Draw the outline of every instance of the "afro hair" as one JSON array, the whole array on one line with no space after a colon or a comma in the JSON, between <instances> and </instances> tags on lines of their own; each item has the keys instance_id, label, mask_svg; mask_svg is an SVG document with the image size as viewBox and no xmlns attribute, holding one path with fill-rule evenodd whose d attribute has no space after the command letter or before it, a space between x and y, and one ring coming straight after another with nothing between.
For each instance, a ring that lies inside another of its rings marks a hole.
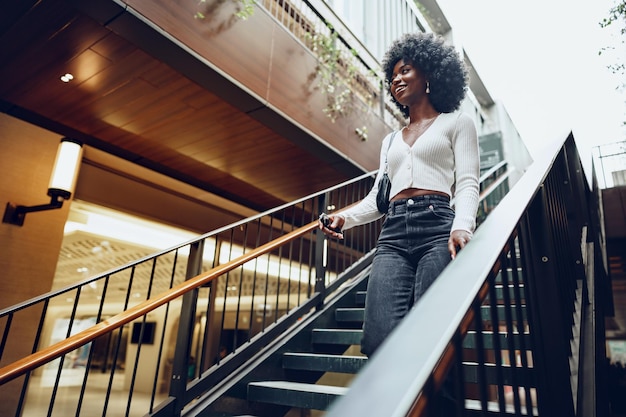
<instances>
[{"instance_id":1,"label":"afro hair","mask_svg":"<svg viewBox=\"0 0 626 417\"><path fill-rule=\"evenodd\" d=\"M429 82L430 88L429 99L435 110L441 113L450 113L458 109L466 94L468 79L468 72L461 58L453 46L446 44L443 38L434 34L417 32L404 35L392 43L384 56L382 65L385 73L385 79L387 86L391 85L394 67L399 60L403 60L418 68ZM408 109L398 103L392 95L393 101L403 114L408 118Z\"/></svg>"}]
</instances>

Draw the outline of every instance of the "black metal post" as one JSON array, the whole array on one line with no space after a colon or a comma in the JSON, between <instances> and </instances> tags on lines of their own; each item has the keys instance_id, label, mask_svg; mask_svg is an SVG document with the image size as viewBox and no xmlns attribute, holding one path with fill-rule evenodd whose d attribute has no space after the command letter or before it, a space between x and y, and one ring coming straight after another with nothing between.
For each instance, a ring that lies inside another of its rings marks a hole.
<instances>
[{"instance_id":1,"label":"black metal post","mask_svg":"<svg viewBox=\"0 0 626 417\"><path fill-rule=\"evenodd\" d=\"M183 408L188 402L185 397L188 371L189 367L190 353L197 302L198 290L186 292L183 297L177 335L169 395L176 398L175 405L175 416L180 416ZM202 256L204 248L204 240L193 243L190 247L190 252L187 265L186 279L192 278L201 272L202 262Z\"/></svg>"},{"instance_id":2,"label":"black metal post","mask_svg":"<svg viewBox=\"0 0 626 417\"><path fill-rule=\"evenodd\" d=\"M326 266L324 261L326 248L326 238L325 234L318 230L316 234L315 263L315 292L320 294L319 302L316 307L319 311L323 307L324 303L326 289L325 284ZM327 193L319 197L318 204L318 209L319 213L325 212L328 199L328 193Z\"/></svg>"}]
</instances>

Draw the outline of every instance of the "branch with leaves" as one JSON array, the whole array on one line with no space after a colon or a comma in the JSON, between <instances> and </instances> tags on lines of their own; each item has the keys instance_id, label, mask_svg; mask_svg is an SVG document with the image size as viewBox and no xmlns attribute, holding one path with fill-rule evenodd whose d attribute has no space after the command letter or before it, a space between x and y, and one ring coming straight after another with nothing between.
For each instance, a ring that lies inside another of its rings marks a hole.
<instances>
[{"instance_id":1,"label":"branch with leaves","mask_svg":"<svg viewBox=\"0 0 626 417\"><path fill-rule=\"evenodd\" d=\"M616 5L609 10L609 16L605 18L599 23L602 28L607 28L616 24L622 24L620 31L621 36L626 35L626 0L620 0ZM622 62L618 62L607 66L614 74L626 74L626 64ZM599 54L615 49L615 47L605 47L600 50ZM622 39L620 44L624 45L624 40Z\"/></svg>"},{"instance_id":2,"label":"branch with leaves","mask_svg":"<svg viewBox=\"0 0 626 417\"><path fill-rule=\"evenodd\" d=\"M319 33L313 34L308 32L305 36L309 42L311 50L315 53L319 61L316 71L319 78L319 83L318 87L324 92L327 101L326 106L323 110L333 123L339 117L349 114L352 110L353 93L344 80L353 80L357 73L357 67L351 62L356 52L352 50L352 56L347 56L338 46L338 33L329 26L331 33L329 37Z\"/></svg>"},{"instance_id":3,"label":"branch with leaves","mask_svg":"<svg viewBox=\"0 0 626 417\"><path fill-rule=\"evenodd\" d=\"M235 16L243 20L246 20L253 15L254 11L255 0L231 0L238 3L238 9L236 13L235 11ZM218 0L211 5L209 5L207 0L198 0L198 7L202 6L208 8L208 12L211 13L215 8L220 6L225 0ZM198 10L194 17L198 19L205 19L207 16L207 11L202 11Z\"/></svg>"}]
</instances>

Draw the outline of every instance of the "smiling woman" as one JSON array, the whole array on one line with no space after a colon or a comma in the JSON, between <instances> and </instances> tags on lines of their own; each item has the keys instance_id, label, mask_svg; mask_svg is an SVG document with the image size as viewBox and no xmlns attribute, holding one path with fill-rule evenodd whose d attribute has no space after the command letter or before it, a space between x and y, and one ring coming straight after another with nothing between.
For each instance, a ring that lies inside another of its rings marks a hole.
<instances>
[{"instance_id":1,"label":"smiling woman","mask_svg":"<svg viewBox=\"0 0 626 417\"><path fill-rule=\"evenodd\" d=\"M400 130L387 135L382 144L378 175L369 194L357 205L329 216L330 223L320 223L320 228L329 236L343 238L342 231L387 216L380 234L368 284L361 351L370 357L400 321L416 303L445 267L472 238L478 204L478 190L479 154L476 128L468 115L456 112L465 96L467 85L467 71L458 53L440 37L419 32L405 35L393 43L385 55L383 65L389 91L395 104L408 119L408 124ZM379 211L377 203L378 186L386 172L391 182L389 209L384 213ZM450 200L455 197L455 208L451 207Z\"/></svg>"}]
</instances>

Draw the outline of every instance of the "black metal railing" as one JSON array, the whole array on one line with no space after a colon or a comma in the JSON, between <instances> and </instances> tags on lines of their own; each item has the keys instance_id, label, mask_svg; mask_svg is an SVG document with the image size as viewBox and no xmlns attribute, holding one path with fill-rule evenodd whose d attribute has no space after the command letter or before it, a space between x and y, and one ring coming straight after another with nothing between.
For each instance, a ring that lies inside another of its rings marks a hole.
<instances>
[{"instance_id":1,"label":"black metal railing","mask_svg":"<svg viewBox=\"0 0 626 417\"><path fill-rule=\"evenodd\" d=\"M481 415L552 416L604 415L603 403L597 400L601 387L594 379L604 365L603 306L605 295L593 290L608 280L606 268L600 261L604 248L598 227L597 192L590 190L575 146L573 135L569 135L558 147L534 163L478 229L472 241L448 267L353 382L347 395L336 402L326 416L421 416L438 411L447 416L459 416L474 412Z\"/></svg>"},{"instance_id":2,"label":"black metal railing","mask_svg":"<svg viewBox=\"0 0 626 417\"><path fill-rule=\"evenodd\" d=\"M486 218L490 211L494 209L509 191L510 186L509 182L508 161L502 161L489 169L480 176L480 194L487 196L481 199L477 215L477 223L482 223Z\"/></svg>"},{"instance_id":3,"label":"black metal railing","mask_svg":"<svg viewBox=\"0 0 626 417\"><path fill-rule=\"evenodd\" d=\"M340 185L206 234L188 242L0 311L0 360L5 366L10 359L2 355L14 349L16 343L29 343L32 353L48 349L55 358L36 365L34 369L24 372L30 365L26 363L0 376L0 388L4 398L14 384L21 384L15 415L52 415L62 406L63 415L80 415L86 398L95 393L102 415L143 415L170 396L184 398L187 384L199 379L200 375L235 353L294 311L319 307L324 301L325 289L338 285L339 274L373 249L381 222L346 232L344 240L327 241L316 236L315 223L320 212L347 206L361 199L371 187L374 176L370 173ZM93 326L115 322L118 313L149 307L150 313L121 318L117 328L102 334ZM55 345L81 333L89 341L56 356ZM273 242L274 247L247 260L247 254ZM177 293L158 305L150 306L151 301L179 289ZM204 277L206 281L189 288L183 287L191 278ZM29 398L46 397L44 410L30 408L42 406ZM218 354L221 346L228 348L229 354L225 359ZM126 401L118 401L120 390L128 395ZM274 242L295 233L295 237L280 243ZM231 264L235 265L220 273L215 271ZM68 398L68 392L75 392L78 387L79 393ZM311 305L314 294L319 295Z\"/></svg>"},{"instance_id":4,"label":"black metal railing","mask_svg":"<svg viewBox=\"0 0 626 417\"><path fill-rule=\"evenodd\" d=\"M359 272L361 259L373 249L381 224L377 222L348 231L342 241L324 239L323 235L314 233L318 213L346 207L362 198L372 185L374 172L340 185L209 233L185 243L0 311L0 322L2 333L0 360L6 364L7 359L1 355L12 350L11 344L29 340L35 356L43 351L48 355L34 363L27 360L0 368L0 391L7 391L13 383L20 386L15 415L48 414L85 415L86 398L95 397L102 415L142 415L160 410L178 412L190 401L234 371L266 343L312 309L319 308L338 286ZM229 349L225 357L220 356L220 346ZM62 347L72 337L72 348ZM45 398L43 405L33 398ZM490 197L484 192L480 200ZM140 300L135 294L145 294Z\"/></svg>"}]
</instances>

